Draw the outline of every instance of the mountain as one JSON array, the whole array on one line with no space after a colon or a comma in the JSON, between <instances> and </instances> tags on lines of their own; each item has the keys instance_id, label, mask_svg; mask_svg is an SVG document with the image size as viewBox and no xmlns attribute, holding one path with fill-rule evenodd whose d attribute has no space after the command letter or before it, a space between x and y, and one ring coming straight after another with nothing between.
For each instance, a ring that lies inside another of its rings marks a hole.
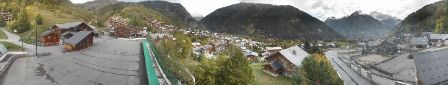
<instances>
[{"instance_id":1,"label":"mountain","mask_svg":"<svg viewBox=\"0 0 448 85\"><path fill-rule=\"evenodd\" d=\"M145 14L148 12L152 12L148 14L152 16L153 17L157 17L158 19L162 19L163 17L163 20L158 20L163 22L176 25L179 27L184 28L188 28L205 29L205 26L204 26L192 17L190 14L181 4L177 3L172 3L164 1L153 1L131 2L116 2L116 0L101 0L99 1L93 1L89 3L85 3L81 5L78 5L84 8L89 9L89 6L96 7L97 10L90 10L94 13L97 13L97 19L100 23L98 24L104 24L111 16L119 14L120 15L138 15L141 17L146 15L136 14L134 13L140 13ZM127 12L128 11L132 11L131 12L127 13L122 11L127 8L128 8ZM105 2L112 2L107 4L109 5L103 4L94 4L97 3L107 3ZM132 17L128 17L126 18L130 18ZM141 13L144 12L146 13Z\"/></svg>"},{"instance_id":2,"label":"mountain","mask_svg":"<svg viewBox=\"0 0 448 85\"><path fill-rule=\"evenodd\" d=\"M332 28L337 32L342 35L348 38L367 39L374 39L382 37L387 34L392 29L384 25L379 21L372 17L366 14L361 14L358 10L350 15L339 19L327 19L325 22L326 24Z\"/></svg>"},{"instance_id":3,"label":"mountain","mask_svg":"<svg viewBox=\"0 0 448 85\"><path fill-rule=\"evenodd\" d=\"M440 22L440 24L445 24L443 28L445 28L444 30L448 30L446 28L447 28L446 24L448 24L445 19L444 17L448 15L447 6L447 1L445 0L431 4L427 5L416 11L407 16L394 30L395 34L409 33L418 34L422 32L432 32L434 31L438 20L444 21L446 22Z\"/></svg>"},{"instance_id":4,"label":"mountain","mask_svg":"<svg viewBox=\"0 0 448 85\"><path fill-rule=\"evenodd\" d=\"M205 26L200 23L192 17L188 11L179 3L172 3L164 1L143 1L145 2L141 2L137 3L140 4L152 9L153 9L161 13L166 16L171 18L173 20L178 22L178 24L184 23L188 26L186 27L201 29L205 29Z\"/></svg>"},{"instance_id":5,"label":"mountain","mask_svg":"<svg viewBox=\"0 0 448 85\"><path fill-rule=\"evenodd\" d=\"M117 0L93 0L95 1L91 1L81 4L76 4L79 6L85 9L92 11L96 11L100 9L109 5L115 4L120 2Z\"/></svg>"},{"instance_id":6,"label":"mountain","mask_svg":"<svg viewBox=\"0 0 448 85\"><path fill-rule=\"evenodd\" d=\"M395 26L396 26L403 20L401 20L396 17L390 16L392 15L385 14L375 11L370 13L369 14L369 15L378 20L383 24L390 28L395 28Z\"/></svg>"},{"instance_id":7,"label":"mountain","mask_svg":"<svg viewBox=\"0 0 448 85\"><path fill-rule=\"evenodd\" d=\"M204 24L210 31L221 32L240 35L247 35L253 37L264 37L284 39L302 39L325 40L332 40L345 38L340 35L327 26L323 22L300 10L294 7L287 5L279 5L281 6L265 4L245 3L239 3L224 7L216 10L203 18L200 22Z\"/></svg>"}]
</instances>

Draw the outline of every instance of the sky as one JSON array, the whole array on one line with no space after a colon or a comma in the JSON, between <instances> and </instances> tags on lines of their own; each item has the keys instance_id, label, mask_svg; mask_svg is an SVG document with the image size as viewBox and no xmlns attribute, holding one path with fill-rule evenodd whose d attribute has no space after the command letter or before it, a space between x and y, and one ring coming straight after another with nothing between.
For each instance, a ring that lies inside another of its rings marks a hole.
<instances>
[{"instance_id":1,"label":"sky","mask_svg":"<svg viewBox=\"0 0 448 85\"><path fill-rule=\"evenodd\" d=\"M347 16L356 11L361 11L366 14L375 11L386 14L396 17L400 19L404 19L408 15L413 12L421 8L426 5L436 2L441 0L163 0L166 1L182 4L192 16L205 16L210 13L217 9L234 4L242 2L259 3L278 5L290 5L308 13L313 16L321 20L325 20L330 17L340 18L346 16ZM87 1L93 1L91 0L69 0L75 3L83 3ZM146 0L119 0L122 1L131 2L142 1Z\"/></svg>"}]
</instances>

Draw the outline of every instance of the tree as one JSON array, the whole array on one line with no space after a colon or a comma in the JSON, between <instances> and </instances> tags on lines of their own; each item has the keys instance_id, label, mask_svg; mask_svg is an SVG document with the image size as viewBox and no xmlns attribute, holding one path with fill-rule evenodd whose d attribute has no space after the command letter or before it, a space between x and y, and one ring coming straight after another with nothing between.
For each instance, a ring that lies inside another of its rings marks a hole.
<instances>
[{"instance_id":1,"label":"tree","mask_svg":"<svg viewBox=\"0 0 448 85\"><path fill-rule=\"evenodd\" d=\"M250 63L246 58L241 50L237 46L231 45L224 51L224 52L226 56L230 57L228 58L223 62L218 65L220 65L220 69L218 72L218 77L216 81L218 84L229 85L247 85L251 83L254 79L253 73L252 72L252 68L250 67Z\"/></svg>"},{"instance_id":2,"label":"tree","mask_svg":"<svg viewBox=\"0 0 448 85\"><path fill-rule=\"evenodd\" d=\"M14 21L15 22L8 27L13 30L16 29L18 33L22 33L29 30L31 28L31 24L28 17L29 16L26 10L25 9L21 11L20 12L20 13L18 17L18 20Z\"/></svg>"},{"instance_id":3,"label":"tree","mask_svg":"<svg viewBox=\"0 0 448 85\"><path fill-rule=\"evenodd\" d=\"M210 60L205 58L201 61L199 66L194 70L194 75L197 82L195 83L198 85L215 85L216 83L216 76L217 76L216 74L218 70L218 66L217 66L216 62Z\"/></svg>"},{"instance_id":4,"label":"tree","mask_svg":"<svg viewBox=\"0 0 448 85\"><path fill-rule=\"evenodd\" d=\"M435 33L446 33L445 29L444 28L445 16L442 16L437 20L436 25L434 32Z\"/></svg>"},{"instance_id":5,"label":"tree","mask_svg":"<svg viewBox=\"0 0 448 85\"><path fill-rule=\"evenodd\" d=\"M305 83L307 84L326 85L343 85L343 81L338 77L335 70L334 71L330 64L330 63L326 58L324 55L318 54L314 54L304 59L302 63L302 67L298 72L298 73L300 76L296 78L295 84L301 84Z\"/></svg>"},{"instance_id":6,"label":"tree","mask_svg":"<svg viewBox=\"0 0 448 85\"><path fill-rule=\"evenodd\" d=\"M43 23L43 18L41 14L37 14L35 17L35 21L37 25L42 25Z\"/></svg>"}]
</instances>

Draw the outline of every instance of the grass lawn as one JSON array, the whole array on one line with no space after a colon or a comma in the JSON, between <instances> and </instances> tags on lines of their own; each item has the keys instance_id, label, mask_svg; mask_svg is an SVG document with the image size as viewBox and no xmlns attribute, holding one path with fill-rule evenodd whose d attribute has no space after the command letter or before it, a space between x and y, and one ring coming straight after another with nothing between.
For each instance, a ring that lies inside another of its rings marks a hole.
<instances>
[{"instance_id":1,"label":"grass lawn","mask_svg":"<svg viewBox=\"0 0 448 85\"><path fill-rule=\"evenodd\" d=\"M7 39L8 38L3 31L0 31L0 39ZM0 28L0 29L4 29L2 28Z\"/></svg>"},{"instance_id":2,"label":"grass lawn","mask_svg":"<svg viewBox=\"0 0 448 85\"><path fill-rule=\"evenodd\" d=\"M21 46L16 45L12 43L4 41L1 41L0 43L4 45L6 48L7 49L10 51L21 51L22 47L21 49Z\"/></svg>"},{"instance_id":3,"label":"grass lawn","mask_svg":"<svg viewBox=\"0 0 448 85\"><path fill-rule=\"evenodd\" d=\"M255 63L251 64L251 65L253 72L253 73L255 77L255 81L251 84L254 85L291 85L293 84L293 80L291 78L283 76L280 76L274 77L270 75L265 73L261 70L263 70L263 65L260 63Z\"/></svg>"}]
</instances>

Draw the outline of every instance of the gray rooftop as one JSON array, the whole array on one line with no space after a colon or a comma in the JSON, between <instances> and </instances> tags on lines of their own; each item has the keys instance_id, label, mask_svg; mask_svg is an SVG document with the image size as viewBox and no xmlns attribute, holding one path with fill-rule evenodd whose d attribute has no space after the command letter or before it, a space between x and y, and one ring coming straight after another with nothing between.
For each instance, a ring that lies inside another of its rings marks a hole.
<instances>
[{"instance_id":1,"label":"gray rooftop","mask_svg":"<svg viewBox=\"0 0 448 85\"><path fill-rule=\"evenodd\" d=\"M448 34L430 34L430 37L428 37L432 40L447 40L448 38Z\"/></svg>"},{"instance_id":2,"label":"gray rooftop","mask_svg":"<svg viewBox=\"0 0 448 85\"><path fill-rule=\"evenodd\" d=\"M422 81L423 85L442 84L448 84L448 59L448 48L439 48L437 49L425 50L413 55L415 59L415 64L417 72L417 77L421 77L419 79Z\"/></svg>"},{"instance_id":3,"label":"gray rooftop","mask_svg":"<svg viewBox=\"0 0 448 85\"><path fill-rule=\"evenodd\" d=\"M90 34L94 33L91 31L81 31L79 32L69 32L74 35L73 36L69 38L64 40L64 44L65 43L76 45L77 44Z\"/></svg>"},{"instance_id":4,"label":"gray rooftop","mask_svg":"<svg viewBox=\"0 0 448 85\"><path fill-rule=\"evenodd\" d=\"M429 39L426 37L412 37L411 39L411 43L409 44L414 45L428 45Z\"/></svg>"},{"instance_id":5,"label":"gray rooftop","mask_svg":"<svg viewBox=\"0 0 448 85\"><path fill-rule=\"evenodd\" d=\"M40 34L39 36L45 36L51 33L53 30L46 30L46 31Z\"/></svg>"},{"instance_id":6,"label":"gray rooftop","mask_svg":"<svg viewBox=\"0 0 448 85\"><path fill-rule=\"evenodd\" d=\"M71 22L71 23L57 24L55 25L61 29L67 29L72 28L78 26L84 22Z\"/></svg>"},{"instance_id":7,"label":"gray rooftop","mask_svg":"<svg viewBox=\"0 0 448 85\"><path fill-rule=\"evenodd\" d=\"M377 46L383 42L383 40L379 39L378 40L370 41L368 43L369 46Z\"/></svg>"},{"instance_id":8,"label":"gray rooftop","mask_svg":"<svg viewBox=\"0 0 448 85\"><path fill-rule=\"evenodd\" d=\"M281 54L286 58L292 63L297 66L301 66L301 64L302 60L309 55L310 55L298 46L297 45L286 49L284 49L278 52Z\"/></svg>"}]
</instances>

